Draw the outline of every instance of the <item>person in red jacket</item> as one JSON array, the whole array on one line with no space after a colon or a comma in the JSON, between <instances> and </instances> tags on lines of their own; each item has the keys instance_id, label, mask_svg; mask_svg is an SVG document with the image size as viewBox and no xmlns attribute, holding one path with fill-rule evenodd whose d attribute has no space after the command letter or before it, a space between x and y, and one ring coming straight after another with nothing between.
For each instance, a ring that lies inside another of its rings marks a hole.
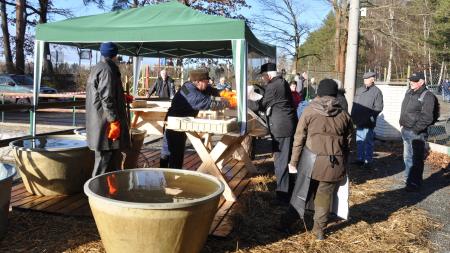
<instances>
[{"instance_id":1,"label":"person in red jacket","mask_svg":"<svg viewBox=\"0 0 450 253\"><path fill-rule=\"evenodd\" d=\"M301 95L296 90L297 82L293 80L293 81L290 82L290 88L294 104L294 108L297 108L299 104L301 101Z\"/></svg>"}]
</instances>

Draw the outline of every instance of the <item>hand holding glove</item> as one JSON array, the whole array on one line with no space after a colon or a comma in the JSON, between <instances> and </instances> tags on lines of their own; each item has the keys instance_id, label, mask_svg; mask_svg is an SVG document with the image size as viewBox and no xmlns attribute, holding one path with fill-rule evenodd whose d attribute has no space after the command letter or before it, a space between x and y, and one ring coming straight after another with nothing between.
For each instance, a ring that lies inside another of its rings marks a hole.
<instances>
[{"instance_id":1,"label":"hand holding glove","mask_svg":"<svg viewBox=\"0 0 450 253\"><path fill-rule=\"evenodd\" d=\"M134 99L135 98L131 95L125 93L124 95L126 103L127 102L128 103L132 103Z\"/></svg>"},{"instance_id":2,"label":"hand holding glove","mask_svg":"<svg viewBox=\"0 0 450 253\"><path fill-rule=\"evenodd\" d=\"M120 127L120 123L119 121L115 121L110 123L109 124L107 128L107 138L114 141L118 139L120 136L120 131L121 131Z\"/></svg>"}]
</instances>

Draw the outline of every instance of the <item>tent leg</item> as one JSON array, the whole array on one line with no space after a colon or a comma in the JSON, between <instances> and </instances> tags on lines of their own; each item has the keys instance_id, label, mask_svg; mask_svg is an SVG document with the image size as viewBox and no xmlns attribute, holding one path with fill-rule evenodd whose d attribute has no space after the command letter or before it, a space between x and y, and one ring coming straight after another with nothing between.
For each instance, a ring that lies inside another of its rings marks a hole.
<instances>
[{"instance_id":1,"label":"tent leg","mask_svg":"<svg viewBox=\"0 0 450 253\"><path fill-rule=\"evenodd\" d=\"M37 40L35 41L34 54L34 66L33 89L33 93L32 108L30 112L30 133L34 138L36 135L36 111L38 103L38 99L40 87L42 71L44 41Z\"/></svg>"},{"instance_id":2,"label":"tent leg","mask_svg":"<svg viewBox=\"0 0 450 253\"><path fill-rule=\"evenodd\" d=\"M232 46L234 67L236 84L237 96L238 104L237 102L238 122L240 129L240 134L242 135L246 134L247 128L247 65L248 45L246 41L242 39L238 40L232 40Z\"/></svg>"}]
</instances>

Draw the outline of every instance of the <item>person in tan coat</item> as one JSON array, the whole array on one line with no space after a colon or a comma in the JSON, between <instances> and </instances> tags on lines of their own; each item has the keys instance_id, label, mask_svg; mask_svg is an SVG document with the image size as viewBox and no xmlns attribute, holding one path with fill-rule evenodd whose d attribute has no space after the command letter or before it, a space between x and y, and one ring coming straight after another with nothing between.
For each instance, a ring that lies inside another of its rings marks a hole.
<instances>
[{"instance_id":1,"label":"person in tan coat","mask_svg":"<svg viewBox=\"0 0 450 253\"><path fill-rule=\"evenodd\" d=\"M343 110L336 98L339 89L336 82L330 79L324 79L319 84L316 97L304 111L300 119L295 132L291 158L289 165L290 169L297 169L298 173L288 212L280 222L282 226L290 226L299 216L303 218L306 207L309 201L313 201L315 211L313 232L319 240L324 239L324 232L334 192L337 188L340 181L346 177L346 168L352 134L354 130L351 118L347 111Z\"/></svg>"}]
</instances>

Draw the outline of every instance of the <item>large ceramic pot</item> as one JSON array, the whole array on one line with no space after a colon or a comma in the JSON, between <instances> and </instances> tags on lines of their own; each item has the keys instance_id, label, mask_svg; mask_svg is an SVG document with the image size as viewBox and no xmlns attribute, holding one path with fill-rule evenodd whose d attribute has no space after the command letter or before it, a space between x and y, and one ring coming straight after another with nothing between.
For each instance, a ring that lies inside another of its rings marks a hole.
<instances>
[{"instance_id":1,"label":"large ceramic pot","mask_svg":"<svg viewBox=\"0 0 450 253\"><path fill-rule=\"evenodd\" d=\"M85 183L84 190L89 198L89 203L104 246L107 252L143 252L166 253L178 252L195 253L200 251L207 237L212 221L217 210L219 200L224 188L223 184L214 177L197 172L183 170L151 168L153 169L137 169L117 171L97 176Z\"/></svg>"},{"instance_id":2,"label":"large ceramic pot","mask_svg":"<svg viewBox=\"0 0 450 253\"><path fill-rule=\"evenodd\" d=\"M11 191L13 178L15 176L16 172L15 168L11 165L0 163L0 239L6 234L8 222L9 207L11 195Z\"/></svg>"},{"instance_id":3,"label":"large ceramic pot","mask_svg":"<svg viewBox=\"0 0 450 253\"><path fill-rule=\"evenodd\" d=\"M49 135L22 139L11 142L10 146L13 150L17 166L27 191L33 194L40 195L68 195L82 192L84 183L91 177L94 165L94 153L88 149L85 137L76 135Z\"/></svg>"},{"instance_id":4,"label":"large ceramic pot","mask_svg":"<svg viewBox=\"0 0 450 253\"><path fill-rule=\"evenodd\" d=\"M137 168L138 160L139 154L140 156L140 151L143 145L146 134L146 131L144 130L135 129L131 129L130 134L131 132L131 137L132 145L130 149L126 150L125 151L125 158L123 162L123 169L130 169ZM77 129L73 131L76 135L86 136L86 129Z\"/></svg>"}]
</instances>

